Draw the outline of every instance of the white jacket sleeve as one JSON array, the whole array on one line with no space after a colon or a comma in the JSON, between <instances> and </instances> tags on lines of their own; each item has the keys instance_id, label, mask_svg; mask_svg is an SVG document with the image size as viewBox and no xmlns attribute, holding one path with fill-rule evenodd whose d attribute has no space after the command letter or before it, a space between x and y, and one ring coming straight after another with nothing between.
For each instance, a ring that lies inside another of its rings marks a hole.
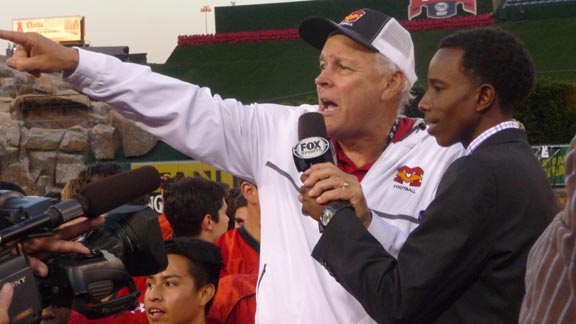
<instances>
[{"instance_id":1,"label":"white jacket sleeve","mask_svg":"<svg viewBox=\"0 0 576 324\"><path fill-rule=\"evenodd\" d=\"M179 151L195 159L236 175L252 179L260 145L258 141L268 136L275 123L283 114L294 113L294 107L275 105L245 105L234 99L224 100L217 95L212 95L210 89L204 88L153 72L146 66L122 62L113 57L79 49L80 61L78 68L66 80L76 86L78 90L95 99L111 105L127 118Z\"/></svg>"}]
</instances>

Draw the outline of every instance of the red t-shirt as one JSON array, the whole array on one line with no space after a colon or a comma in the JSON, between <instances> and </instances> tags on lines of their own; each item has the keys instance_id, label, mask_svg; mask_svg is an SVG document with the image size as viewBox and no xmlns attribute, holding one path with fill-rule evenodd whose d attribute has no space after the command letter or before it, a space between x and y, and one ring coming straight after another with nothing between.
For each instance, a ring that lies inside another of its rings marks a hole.
<instances>
[{"instance_id":1,"label":"red t-shirt","mask_svg":"<svg viewBox=\"0 0 576 324\"><path fill-rule=\"evenodd\" d=\"M355 175L360 182L376 161L373 161L358 167L345 155L340 146L335 140L331 140L335 150L337 161L337 166L343 171L349 174ZM412 130L415 123L414 119L408 118L399 118L391 131L392 138L389 142L394 143L406 137Z\"/></svg>"},{"instance_id":2,"label":"red t-shirt","mask_svg":"<svg viewBox=\"0 0 576 324\"><path fill-rule=\"evenodd\" d=\"M236 274L226 275L220 278L217 292L214 298L214 301L206 320L208 324L251 324L255 323L256 302L256 287L258 276L257 272L250 274Z\"/></svg>"},{"instance_id":3,"label":"red t-shirt","mask_svg":"<svg viewBox=\"0 0 576 324\"><path fill-rule=\"evenodd\" d=\"M221 276L232 274L249 274L253 273L258 274L260 244L243 227L242 227L225 232L219 239L216 244L220 248L224 264L226 265L224 270L222 271Z\"/></svg>"},{"instance_id":4,"label":"red t-shirt","mask_svg":"<svg viewBox=\"0 0 576 324\"><path fill-rule=\"evenodd\" d=\"M260 244L246 231L244 227L231 230L222 235L216 244L220 247L223 259L226 266L221 273L218 289L212 306L207 317L207 324L252 324L255 322L256 302L256 286L258 277L259 255Z\"/></svg>"}]
</instances>

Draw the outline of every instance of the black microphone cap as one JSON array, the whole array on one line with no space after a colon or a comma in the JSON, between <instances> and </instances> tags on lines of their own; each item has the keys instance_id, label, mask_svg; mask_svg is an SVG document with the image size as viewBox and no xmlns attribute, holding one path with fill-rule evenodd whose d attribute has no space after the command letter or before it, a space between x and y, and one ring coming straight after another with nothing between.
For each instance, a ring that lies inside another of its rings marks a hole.
<instances>
[{"instance_id":1,"label":"black microphone cap","mask_svg":"<svg viewBox=\"0 0 576 324\"><path fill-rule=\"evenodd\" d=\"M298 139L301 140L306 138L317 137L328 138L326 126L323 115L318 112L308 112L301 115L299 119L298 130Z\"/></svg>"}]
</instances>

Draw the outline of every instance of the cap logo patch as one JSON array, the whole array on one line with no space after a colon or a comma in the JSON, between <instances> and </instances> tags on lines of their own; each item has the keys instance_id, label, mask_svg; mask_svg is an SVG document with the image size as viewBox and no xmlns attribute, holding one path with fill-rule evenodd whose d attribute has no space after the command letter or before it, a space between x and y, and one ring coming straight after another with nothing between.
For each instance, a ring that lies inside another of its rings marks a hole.
<instances>
[{"instance_id":1,"label":"cap logo patch","mask_svg":"<svg viewBox=\"0 0 576 324\"><path fill-rule=\"evenodd\" d=\"M363 10L357 10L347 15L340 23L340 25L346 25L351 26L363 16L367 13Z\"/></svg>"}]
</instances>

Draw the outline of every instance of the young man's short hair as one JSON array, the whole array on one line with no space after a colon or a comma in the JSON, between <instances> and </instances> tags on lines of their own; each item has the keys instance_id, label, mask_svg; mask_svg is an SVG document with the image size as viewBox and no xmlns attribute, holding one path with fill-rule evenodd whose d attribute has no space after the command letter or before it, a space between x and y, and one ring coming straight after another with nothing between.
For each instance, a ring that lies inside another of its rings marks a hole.
<instances>
[{"instance_id":1,"label":"young man's short hair","mask_svg":"<svg viewBox=\"0 0 576 324\"><path fill-rule=\"evenodd\" d=\"M535 68L531 56L520 40L510 32L498 28L491 27L487 28L479 28L457 32L446 37L440 41L439 48L459 48L464 51L460 64L464 72L468 74L479 83L487 83L492 85L496 91L497 97L504 113L511 115L518 106L524 102L535 86Z\"/></svg>"},{"instance_id":2,"label":"young man's short hair","mask_svg":"<svg viewBox=\"0 0 576 324\"><path fill-rule=\"evenodd\" d=\"M195 288L198 289L208 284L212 284L217 290L220 273L224 266L219 248L213 244L202 240L189 238L173 238L175 239L165 241L165 246L167 254L175 254L183 256L191 261L188 271L195 281ZM207 314L213 302L213 298L206 306L205 311Z\"/></svg>"},{"instance_id":3,"label":"young man's short hair","mask_svg":"<svg viewBox=\"0 0 576 324\"><path fill-rule=\"evenodd\" d=\"M225 195L224 189L217 183L201 177L186 177L175 181L167 186L164 190L163 198L164 200L164 212L173 230L174 236L199 237L202 228L201 225L205 215L209 214L215 222L219 222L218 210L222 208Z\"/></svg>"}]
</instances>

